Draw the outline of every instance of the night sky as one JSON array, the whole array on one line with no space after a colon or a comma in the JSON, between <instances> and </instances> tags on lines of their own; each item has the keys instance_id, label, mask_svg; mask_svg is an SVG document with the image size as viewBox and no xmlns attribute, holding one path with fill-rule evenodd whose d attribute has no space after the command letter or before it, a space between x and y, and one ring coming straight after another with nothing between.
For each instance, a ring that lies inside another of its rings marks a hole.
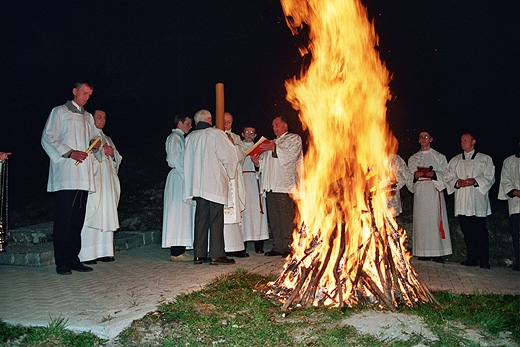
<instances>
[{"instance_id":1,"label":"night sky","mask_svg":"<svg viewBox=\"0 0 520 347\"><path fill-rule=\"evenodd\" d=\"M266 0L230 1L84 1L0 1L0 99L0 150L14 152L10 160L10 170L31 171L35 165L47 167L48 159L40 145L40 136L50 110L70 99L73 83L78 80L89 80L95 85L94 95L86 106L90 112L96 107L106 109L108 119L105 132L112 137L123 157L129 158L134 151L159 153L164 158L164 143L173 126L173 116L177 113L192 115L201 108L215 110L215 83L225 83L226 109L235 115L235 132L240 133L241 126L251 123L266 137L273 137L270 124L273 116L283 114L289 117L292 129L301 133L296 114L285 100L284 80L298 74L301 62L294 39L287 28L279 2ZM405 158L419 149L416 139L419 129L430 129L435 139L433 146L449 158L461 151L459 141L461 133L468 129L477 133L477 149L492 156L499 175L502 159L513 153L519 136L518 108L520 103L518 24L520 4L517 0L413 0L407 1L365 0L380 39L379 48L381 57L394 77L390 85L394 99L388 104L388 120L400 144L400 154Z\"/></svg>"}]
</instances>

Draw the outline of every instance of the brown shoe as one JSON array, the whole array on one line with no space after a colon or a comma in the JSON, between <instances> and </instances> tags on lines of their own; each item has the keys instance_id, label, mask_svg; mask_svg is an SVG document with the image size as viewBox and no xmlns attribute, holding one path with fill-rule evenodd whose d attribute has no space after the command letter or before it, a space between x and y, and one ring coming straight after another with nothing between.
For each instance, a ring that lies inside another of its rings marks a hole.
<instances>
[{"instance_id":1,"label":"brown shoe","mask_svg":"<svg viewBox=\"0 0 520 347\"><path fill-rule=\"evenodd\" d=\"M235 261L236 260L225 257L218 257L211 260L210 265L230 265L235 264Z\"/></svg>"},{"instance_id":2,"label":"brown shoe","mask_svg":"<svg viewBox=\"0 0 520 347\"><path fill-rule=\"evenodd\" d=\"M203 257L195 257L194 260L194 264L197 265L204 263L209 263L211 262L211 258Z\"/></svg>"}]
</instances>

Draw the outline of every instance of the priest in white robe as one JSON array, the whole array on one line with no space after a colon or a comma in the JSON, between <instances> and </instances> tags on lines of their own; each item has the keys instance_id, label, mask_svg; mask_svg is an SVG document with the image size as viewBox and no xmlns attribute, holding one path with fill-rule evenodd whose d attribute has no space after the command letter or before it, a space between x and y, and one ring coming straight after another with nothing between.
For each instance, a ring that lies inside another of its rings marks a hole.
<instances>
[{"instance_id":1,"label":"priest in white robe","mask_svg":"<svg viewBox=\"0 0 520 347\"><path fill-rule=\"evenodd\" d=\"M464 152L455 156L449 161L446 177L447 194L455 194L455 214L458 218L466 246L468 258L461 263L467 266L479 266L489 270L489 242L488 231L486 227L486 217L492 213L489 198L489 191L495 180L495 167L490 156L476 151L475 147L476 139L471 133L464 133L461 138L461 147Z\"/></svg>"},{"instance_id":2,"label":"priest in white robe","mask_svg":"<svg viewBox=\"0 0 520 347\"><path fill-rule=\"evenodd\" d=\"M103 133L103 129L106 124L106 112L102 110L95 110L93 115L95 125L99 132L101 139L101 146L95 155L91 157L94 173L94 178L96 186L96 191L88 196L84 225L81 233L82 245L79 257L82 262L88 264L94 264L98 261L108 262L115 260L114 255L114 232L119 229L119 222L117 209L120 197L120 182L118 176L118 172L122 157L116 148L111 138Z\"/></svg>"},{"instance_id":3,"label":"priest in white robe","mask_svg":"<svg viewBox=\"0 0 520 347\"><path fill-rule=\"evenodd\" d=\"M192 261L193 257L187 255L185 251L193 247L193 225L195 209L194 205L183 200L184 182L185 173L184 166L185 134L189 133L192 127L192 119L188 117L177 115L175 119L176 128L172 130L166 141L166 160L171 169L167 177L164 192L163 227L162 228L162 248L170 248L170 261Z\"/></svg>"},{"instance_id":4,"label":"priest in white robe","mask_svg":"<svg viewBox=\"0 0 520 347\"><path fill-rule=\"evenodd\" d=\"M398 154L394 154L391 158L390 165L395 176L393 177L395 185L395 190L391 192L389 197L387 207L393 211L393 217L399 216L402 212L402 206L400 190L405 186L409 176L407 166L405 161Z\"/></svg>"},{"instance_id":5,"label":"priest in white robe","mask_svg":"<svg viewBox=\"0 0 520 347\"><path fill-rule=\"evenodd\" d=\"M233 116L228 112L224 112L224 131L235 147L239 163L234 174L235 178L229 181L229 188L230 204L224 207L224 235L225 251L227 256L246 257L250 255L245 251L245 246L241 228L242 220L242 214L245 208L245 191L244 182L242 174L242 163L245 157L244 153L245 149L244 145L239 135L232 132Z\"/></svg>"},{"instance_id":6,"label":"priest in white robe","mask_svg":"<svg viewBox=\"0 0 520 347\"><path fill-rule=\"evenodd\" d=\"M265 197L260 193L260 175L255 166L250 156L246 156L243 162L243 175L245 190L245 209L242 215L242 234L245 242L254 242L255 253L264 253L264 241L269 239L268 223ZM250 148L254 145L254 140L256 136L256 129L253 127L246 126L242 132L243 142L246 150Z\"/></svg>"},{"instance_id":7,"label":"priest in white robe","mask_svg":"<svg viewBox=\"0 0 520 347\"><path fill-rule=\"evenodd\" d=\"M509 156L504 160L502 168L498 196L499 200L506 200L508 203L508 209L510 220L510 227L512 238L515 257L515 262L513 266L513 271L520 271L520 151L517 154ZM518 144L520 149L520 141Z\"/></svg>"},{"instance_id":8,"label":"priest in white robe","mask_svg":"<svg viewBox=\"0 0 520 347\"><path fill-rule=\"evenodd\" d=\"M223 130L212 127L212 117L210 112L206 110L199 110L194 117L196 126L186 139L184 163L185 175L185 185L184 200L188 202L192 200L196 202L194 229L194 264L209 263L213 265L229 265L235 263L234 259L225 257L224 240L224 205L230 205L228 190L229 188L228 182L235 177L238 164L236 149ZM208 255L208 232L209 234L209 258Z\"/></svg>"},{"instance_id":9,"label":"priest in white robe","mask_svg":"<svg viewBox=\"0 0 520 347\"><path fill-rule=\"evenodd\" d=\"M276 136L274 140L267 143L262 143L259 147L265 151L260 156L256 155L252 157L253 162L258 165L262 176L261 189L266 196L268 217L273 238L273 245L272 250L265 253L266 256L279 256L286 257L292 253L291 246L293 239L293 233L296 228L295 222L296 206L294 199L299 198L303 173L303 160L302 141L299 135L289 132L287 121L282 115L272 121L273 131Z\"/></svg>"},{"instance_id":10,"label":"priest in white robe","mask_svg":"<svg viewBox=\"0 0 520 347\"><path fill-rule=\"evenodd\" d=\"M421 131L418 140L421 147L419 151L411 156L408 161L408 169L410 174L407 184L409 191L414 194L413 213L413 247L412 254L420 260L432 260L440 263L444 262L443 256L452 254L452 246L444 193L445 185L444 177L447 170L447 160L445 156L432 148L433 137L426 131Z\"/></svg>"}]
</instances>

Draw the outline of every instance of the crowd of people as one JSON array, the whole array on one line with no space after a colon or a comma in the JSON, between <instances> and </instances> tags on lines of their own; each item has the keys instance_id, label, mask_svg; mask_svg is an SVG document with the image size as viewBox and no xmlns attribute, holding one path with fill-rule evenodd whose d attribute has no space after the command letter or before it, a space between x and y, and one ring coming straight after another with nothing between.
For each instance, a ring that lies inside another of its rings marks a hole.
<instances>
[{"instance_id":1,"label":"crowd of people","mask_svg":"<svg viewBox=\"0 0 520 347\"><path fill-rule=\"evenodd\" d=\"M171 169L165 183L162 231L162 247L170 249L170 261L188 261L197 264L226 265L235 264L235 258L248 257L247 242L253 243L255 252L271 256L288 257L291 253L292 236L295 229L296 204L303 177L302 137L289 131L289 124L282 115L271 120L275 139L255 142L257 136L255 127L249 124L243 127L241 136L232 132L233 115L224 113L224 129L214 128L212 113L203 109L191 116L175 115L175 127L166 140L166 161ZM120 228L117 210L120 194L118 172L122 159L111 138L103 132L107 117L105 110L96 109L92 115L83 108L95 89L89 82L77 82L72 89L73 99L51 110L42 134L41 143L50 160L47 191L53 193L55 202L53 239L56 273L69 276L73 271L90 272L94 269L85 265L114 261L114 232ZM445 194L454 194L454 214L458 219L466 247L466 258L461 264L489 269L489 243L486 219L491 213L489 191L495 180L495 167L491 157L476 150L476 139L473 133L463 133L460 140L462 152L448 162L445 156L431 147L434 138L429 131L421 131L417 139L421 149L409 158L407 164L397 153L388 162L395 174L395 192L387 203L395 218L402 212L399 191L404 185L413 195L413 240L412 253L418 260L443 262L445 256L452 254L452 248ZM501 172L498 198L508 201L511 231L515 255L514 270L518 271L520 263L520 141L518 152L505 159ZM272 249L264 252L264 243L272 235ZM0 152L0 164L7 160L11 152ZM194 254L190 256L185 252L192 249Z\"/></svg>"},{"instance_id":2,"label":"crowd of people","mask_svg":"<svg viewBox=\"0 0 520 347\"><path fill-rule=\"evenodd\" d=\"M489 238L486 223L487 216L491 215L489 191L495 181L495 166L490 156L477 151L475 147L477 140L473 133L463 133L460 140L462 153L456 155L448 162L445 156L432 148L431 145L434 139L429 131L421 131L419 135L420 150L409 158L407 166L408 177L404 178L407 187L414 196L412 237L413 241L412 254L422 261L444 262L443 257L452 254L451 240L445 200L445 193L454 195L454 214L460 225L466 248L466 259L460 263L466 266L478 266L484 269L489 269ZM519 271L520 257L519 243L520 225L520 152L505 159L502 167L498 199L508 200L511 229L515 255L513 270ZM398 178L398 169L394 169Z\"/></svg>"}]
</instances>

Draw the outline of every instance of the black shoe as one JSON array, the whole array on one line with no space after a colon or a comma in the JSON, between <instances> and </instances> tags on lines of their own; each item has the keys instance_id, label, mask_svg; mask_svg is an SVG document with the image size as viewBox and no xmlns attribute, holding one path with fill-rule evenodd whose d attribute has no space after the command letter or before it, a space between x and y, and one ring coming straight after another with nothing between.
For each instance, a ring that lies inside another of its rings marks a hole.
<instances>
[{"instance_id":1,"label":"black shoe","mask_svg":"<svg viewBox=\"0 0 520 347\"><path fill-rule=\"evenodd\" d=\"M444 263L444 262L443 258L439 256L440 257L432 257L432 259L431 260L438 263Z\"/></svg>"},{"instance_id":2,"label":"black shoe","mask_svg":"<svg viewBox=\"0 0 520 347\"><path fill-rule=\"evenodd\" d=\"M80 272L89 272L93 271L93 268L89 267L86 266L81 263L71 266L71 270L77 271Z\"/></svg>"},{"instance_id":3,"label":"black shoe","mask_svg":"<svg viewBox=\"0 0 520 347\"><path fill-rule=\"evenodd\" d=\"M235 261L236 260L225 257L218 257L211 260L210 265L231 265L235 264Z\"/></svg>"},{"instance_id":4,"label":"black shoe","mask_svg":"<svg viewBox=\"0 0 520 347\"><path fill-rule=\"evenodd\" d=\"M429 257L418 257L417 260L422 261L429 261L433 258Z\"/></svg>"},{"instance_id":5,"label":"black shoe","mask_svg":"<svg viewBox=\"0 0 520 347\"><path fill-rule=\"evenodd\" d=\"M97 258L97 261L106 262L110 262L115 261L115 258L114 257L106 256L107 257L103 257Z\"/></svg>"},{"instance_id":6,"label":"black shoe","mask_svg":"<svg viewBox=\"0 0 520 347\"><path fill-rule=\"evenodd\" d=\"M92 265L97 264L97 261L95 260L91 260L83 262L83 264Z\"/></svg>"},{"instance_id":7,"label":"black shoe","mask_svg":"<svg viewBox=\"0 0 520 347\"><path fill-rule=\"evenodd\" d=\"M488 263L486 264L482 264L481 263L480 268L485 269L490 269L490 264Z\"/></svg>"},{"instance_id":8,"label":"black shoe","mask_svg":"<svg viewBox=\"0 0 520 347\"><path fill-rule=\"evenodd\" d=\"M292 256L292 252L288 251L283 252L281 255L284 259L285 258L288 256Z\"/></svg>"},{"instance_id":9,"label":"black shoe","mask_svg":"<svg viewBox=\"0 0 520 347\"><path fill-rule=\"evenodd\" d=\"M478 263L475 261L473 261L465 260L460 263L460 264L466 266L478 266Z\"/></svg>"},{"instance_id":10,"label":"black shoe","mask_svg":"<svg viewBox=\"0 0 520 347\"><path fill-rule=\"evenodd\" d=\"M205 263L209 263L211 262L211 258L203 257L195 257L194 260L194 264L198 265L199 264Z\"/></svg>"},{"instance_id":11,"label":"black shoe","mask_svg":"<svg viewBox=\"0 0 520 347\"><path fill-rule=\"evenodd\" d=\"M225 252L226 256L232 257L236 257L243 258L251 256L244 250L244 251L229 252Z\"/></svg>"},{"instance_id":12,"label":"black shoe","mask_svg":"<svg viewBox=\"0 0 520 347\"><path fill-rule=\"evenodd\" d=\"M280 256L283 254L276 251L272 250L267 252L263 255L268 256Z\"/></svg>"},{"instance_id":13,"label":"black shoe","mask_svg":"<svg viewBox=\"0 0 520 347\"><path fill-rule=\"evenodd\" d=\"M66 266L57 266L56 269L56 273L60 275L71 275L72 273L70 268Z\"/></svg>"}]
</instances>

